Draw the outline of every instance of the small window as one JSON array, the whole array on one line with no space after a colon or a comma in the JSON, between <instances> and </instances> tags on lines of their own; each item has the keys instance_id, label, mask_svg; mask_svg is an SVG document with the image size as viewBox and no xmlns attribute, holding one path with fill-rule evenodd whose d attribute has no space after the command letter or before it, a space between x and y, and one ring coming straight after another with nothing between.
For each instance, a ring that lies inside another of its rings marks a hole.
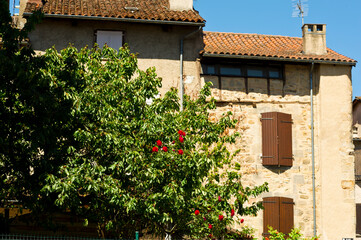
<instances>
[{"instance_id":1,"label":"small window","mask_svg":"<svg viewBox=\"0 0 361 240\"><path fill-rule=\"evenodd\" d=\"M248 67L247 69L247 73L248 77L264 77L264 75L263 68L261 67Z\"/></svg>"},{"instance_id":2,"label":"small window","mask_svg":"<svg viewBox=\"0 0 361 240\"><path fill-rule=\"evenodd\" d=\"M211 75L216 74L216 69L214 65L210 65L202 64L202 68L203 74L209 74Z\"/></svg>"},{"instance_id":3,"label":"small window","mask_svg":"<svg viewBox=\"0 0 361 240\"><path fill-rule=\"evenodd\" d=\"M263 236L269 236L268 229L269 226L285 234L289 234L294 226L294 204L293 199L289 198L281 197L268 197L263 199L263 208L264 206L263 215Z\"/></svg>"},{"instance_id":4,"label":"small window","mask_svg":"<svg viewBox=\"0 0 361 240\"><path fill-rule=\"evenodd\" d=\"M323 25L317 25L317 31L323 31Z\"/></svg>"},{"instance_id":5,"label":"small window","mask_svg":"<svg viewBox=\"0 0 361 240\"><path fill-rule=\"evenodd\" d=\"M292 144L292 119L290 114L283 113L277 112L270 112L261 114L262 130L262 164L265 166L284 166L291 167L293 163Z\"/></svg>"},{"instance_id":6,"label":"small window","mask_svg":"<svg viewBox=\"0 0 361 240\"><path fill-rule=\"evenodd\" d=\"M119 50L120 46L121 48L123 44L123 32L121 31L111 31L99 30L97 31L96 40L97 44L102 48L105 44L109 47L110 47L116 50Z\"/></svg>"},{"instance_id":7,"label":"small window","mask_svg":"<svg viewBox=\"0 0 361 240\"><path fill-rule=\"evenodd\" d=\"M223 75L237 76L241 76L241 69L238 67L225 66L221 66L220 69L220 74Z\"/></svg>"},{"instance_id":8,"label":"small window","mask_svg":"<svg viewBox=\"0 0 361 240\"><path fill-rule=\"evenodd\" d=\"M280 70L277 68L269 68L269 72L267 73L269 73L269 77L271 78L275 78L277 79L281 78Z\"/></svg>"},{"instance_id":9,"label":"small window","mask_svg":"<svg viewBox=\"0 0 361 240\"><path fill-rule=\"evenodd\" d=\"M308 25L308 32L313 32L313 25Z\"/></svg>"}]
</instances>

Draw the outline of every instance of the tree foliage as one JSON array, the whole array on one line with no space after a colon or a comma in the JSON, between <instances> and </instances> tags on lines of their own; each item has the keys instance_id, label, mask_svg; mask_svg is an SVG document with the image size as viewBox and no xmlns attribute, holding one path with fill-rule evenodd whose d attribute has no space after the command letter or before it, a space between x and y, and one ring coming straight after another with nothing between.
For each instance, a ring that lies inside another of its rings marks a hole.
<instances>
[{"instance_id":1,"label":"tree foliage","mask_svg":"<svg viewBox=\"0 0 361 240\"><path fill-rule=\"evenodd\" d=\"M202 89L197 100L185 96L184 111L180 112L178 94L174 88L161 98L153 100L152 104L147 104L147 100L155 97L161 85L161 79L157 77L153 67L144 71L138 70L136 57L126 46L116 51L108 47L77 50L71 46L58 52L53 48L36 57L30 47L20 47L20 42L31 28L33 20L22 30L16 30L8 24L10 19L1 17L0 35L4 41L4 46L0 51L0 158L1 198L6 199L17 199L34 211L47 211L54 208L70 211L86 219L85 224L89 221L97 222L101 236L114 235L122 237L132 237L136 229L159 235L169 234L179 236L187 235L194 238L221 237L227 234L227 227L244 215L255 215L261 207L261 203L247 204L248 199L268 190L267 184L250 187L242 186L238 163L231 161L237 152L229 152L227 148L236 142L240 133L225 134L226 130L233 129L237 123L230 112L226 113L217 121L210 121L209 113L216 108L215 100L207 101L210 94L209 84ZM32 18L38 19L35 13Z\"/></svg>"}]
</instances>

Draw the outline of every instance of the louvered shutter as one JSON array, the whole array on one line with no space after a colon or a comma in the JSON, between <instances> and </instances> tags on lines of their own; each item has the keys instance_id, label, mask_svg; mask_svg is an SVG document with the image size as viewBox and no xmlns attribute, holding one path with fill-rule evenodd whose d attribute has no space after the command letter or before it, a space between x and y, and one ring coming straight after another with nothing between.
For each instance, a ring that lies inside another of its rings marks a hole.
<instances>
[{"instance_id":1,"label":"louvered shutter","mask_svg":"<svg viewBox=\"0 0 361 240\"><path fill-rule=\"evenodd\" d=\"M280 201L280 218L279 223L280 221L280 227L279 231L280 231L285 234L289 234L294 226L294 204L293 200L294 199L281 197L279 203Z\"/></svg>"},{"instance_id":2,"label":"louvered shutter","mask_svg":"<svg viewBox=\"0 0 361 240\"><path fill-rule=\"evenodd\" d=\"M356 204L356 234L361 234L361 204Z\"/></svg>"},{"instance_id":3,"label":"louvered shutter","mask_svg":"<svg viewBox=\"0 0 361 240\"><path fill-rule=\"evenodd\" d=\"M268 230L268 226L270 226L278 230L280 229L279 213L280 209L279 206L280 206L279 202L280 198L278 197L266 197L268 198L263 198L263 208L264 206L263 215L263 235L265 236L269 236Z\"/></svg>"},{"instance_id":4,"label":"louvered shutter","mask_svg":"<svg viewBox=\"0 0 361 240\"><path fill-rule=\"evenodd\" d=\"M267 113L262 113L261 115L262 127L262 164L265 165L278 165L278 159L277 138L277 113L275 112L269 112Z\"/></svg>"},{"instance_id":5,"label":"louvered shutter","mask_svg":"<svg viewBox=\"0 0 361 240\"><path fill-rule=\"evenodd\" d=\"M280 113L278 113L278 145L279 165L282 166L292 166L293 161L292 148L292 119L290 114Z\"/></svg>"},{"instance_id":6,"label":"louvered shutter","mask_svg":"<svg viewBox=\"0 0 361 240\"><path fill-rule=\"evenodd\" d=\"M292 119L290 114L275 112L270 112L261 114L262 128L262 164L266 166L292 166L293 161L292 148Z\"/></svg>"}]
</instances>

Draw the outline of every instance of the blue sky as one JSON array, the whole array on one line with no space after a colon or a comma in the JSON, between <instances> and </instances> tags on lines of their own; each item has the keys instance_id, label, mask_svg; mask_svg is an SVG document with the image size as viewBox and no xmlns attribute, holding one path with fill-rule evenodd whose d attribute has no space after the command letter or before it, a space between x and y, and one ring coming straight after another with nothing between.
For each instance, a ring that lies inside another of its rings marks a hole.
<instances>
[{"instance_id":1,"label":"blue sky","mask_svg":"<svg viewBox=\"0 0 361 240\"><path fill-rule=\"evenodd\" d=\"M296 37L302 37L301 27L302 23L301 18L296 17L292 17L293 9L292 5L294 2L290 0L194 0L194 8L199 11L201 16L206 19L206 25L205 30L210 31L247 33L269 34ZM360 62L352 69L353 89L353 96L361 96L361 0L309 0L305 2L308 6L308 16L305 17L305 23L314 23L327 24L326 31L326 45L337 52Z\"/></svg>"}]
</instances>

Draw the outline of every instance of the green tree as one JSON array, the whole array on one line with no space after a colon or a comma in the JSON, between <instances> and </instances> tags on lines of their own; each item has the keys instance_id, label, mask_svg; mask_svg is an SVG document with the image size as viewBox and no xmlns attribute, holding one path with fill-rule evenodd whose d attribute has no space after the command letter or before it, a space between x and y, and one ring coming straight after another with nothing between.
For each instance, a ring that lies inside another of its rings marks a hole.
<instances>
[{"instance_id":1,"label":"green tree","mask_svg":"<svg viewBox=\"0 0 361 240\"><path fill-rule=\"evenodd\" d=\"M157 78L154 67L144 71L138 70L136 56L125 47L116 52L110 48L96 49L83 49L78 52L70 47L58 53L53 49L48 51L45 57L62 66L67 61L76 62L80 65L85 87L74 99L73 117L80 121L79 127L74 134L76 145L69 146L69 158L56 174L49 174L44 192L57 195L56 205L65 209L70 209L77 214L99 223L99 232L104 237L106 229L123 237L130 237L134 235L134 231L144 229L159 235L187 235L198 238L211 234L218 237L226 234L225 227L231 224L237 217L231 212L235 211L239 215L254 215L261 207L261 203L246 205L249 196L257 196L268 189L266 184L251 188L242 186L239 171L240 166L231 161L235 153L230 153L226 147L235 142L240 133L224 134L226 130L234 128L236 123L230 112L225 114L216 122L209 121L209 112L215 109L215 102L206 100L210 93L210 88L206 84L195 101L185 96L184 111L179 111L179 101L177 92L174 88L148 106L147 100L156 96L162 80ZM51 78L57 78L48 72ZM228 169L221 174L221 169ZM235 202L229 201L234 196Z\"/></svg>"},{"instance_id":2,"label":"green tree","mask_svg":"<svg viewBox=\"0 0 361 240\"><path fill-rule=\"evenodd\" d=\"M153 68L143 71L138 70L136 56L125 47L116 52L109 48L77 49L70 47L58 52L51 48L43 55L37 56L29 46L22 47L21 43L41 17L40 11L34 13L22 31L11 27L11 19L4 1L0 1L0 36L4 42L0 52L0 195L4 201L15 199L33 211L51 211L58 208L68 210L88 220L98 223L100 236L113 235L132 238L135 230L146 230L157 235L190 236L194 238L227 236L227 227L245 215L255 215L261 207L261 203L247 204L248 199L268 190L267 184L250 188L241 185L240 166L231 161L237 152L230 153L227 149L239 137L239 133L224 134L237 125L230 112L226 113L217 122L210 121L209 114L216 106L214 100L206 101L211 92L208 85L204 87L195 101L185 96L184 111L179 111L177 92L174 88L148 106L147 100L156 96L161 85L161 79L157 77Z\"/></svg>"},{"instance_id":3,"label":"green tree","mask_svg":"<svg viewBox=\"0 0 361 240\"><path fill-rule=\"evenodd\" d=\"M72 120L71 111L73 107L73 100L70 96L72 92L82 87L82 78L78 71L77 63L68 58L62 65L56 65L49 66L49 62L46 56L36 56L27 42L27 35L42 18L41 10L35 12L29 18L23 29L18 29L11 25L12 20L8 8L7 1L0 1L0 37L1 41L0 52L0 197L4 205L10 200L20 201L22 207L27 207L35 211L41 211L45 208L49 210L52 202L47 198L43 198L41 192L48 174L58 172L57 168L67 160L67 150L69 145L73 145L73 130L76 125ZM49 75L44 69L52 68L53 75Z\"/></svg>"}]
</instances>

